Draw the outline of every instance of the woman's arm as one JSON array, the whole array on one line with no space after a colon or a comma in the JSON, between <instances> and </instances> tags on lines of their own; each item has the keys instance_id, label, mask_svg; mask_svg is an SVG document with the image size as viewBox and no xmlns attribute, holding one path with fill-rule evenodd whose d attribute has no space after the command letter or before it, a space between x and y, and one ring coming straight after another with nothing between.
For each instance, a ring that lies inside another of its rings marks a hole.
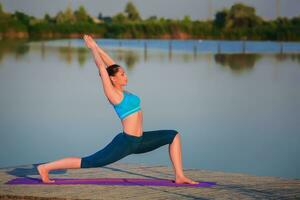
<instances>
[{"instance_id":1,"label":"woman's arm","mask_svg":"<svg viewBox=\"0 0 300 200\"><path fill-rule=\"evenodd\" d=\"M104 63L95 45L91 42L84 36L84 40L85 40L87 46L91 49L94 59L96 65L97 65L99 72L100 77L101 75L102 84L104 91L105 94L109 101L110 101L115 104L117 103L115 102L119 102L119 99L122 98L116 91L113 86L110 79Z\"/></svg>"},{"instance_id":2,"label":"woman's arm","mask_svg":"<svg viewBox=\"0 0 300 200\"><path fill-rule=\"evenodd\" d=\"M93 45L95 46L98 52L102 58L104 62L107 66L109 66L116 63L115 62L102 48L100 48L92 37L88 35L88 37L87 35L89 41L92 43L94 43Z\"/></svg>"},{"instance_id":3,"label":"woman's arm","mask_svg":"<svg viewBox=\"0 0 300 200\"><path fill-rule=\"evenodd\" d=\"M115 64L116 64L114 60L102 49L97 45L97 49L103 60L106 65L109 66Z\"/></svg>"}]
</instances>

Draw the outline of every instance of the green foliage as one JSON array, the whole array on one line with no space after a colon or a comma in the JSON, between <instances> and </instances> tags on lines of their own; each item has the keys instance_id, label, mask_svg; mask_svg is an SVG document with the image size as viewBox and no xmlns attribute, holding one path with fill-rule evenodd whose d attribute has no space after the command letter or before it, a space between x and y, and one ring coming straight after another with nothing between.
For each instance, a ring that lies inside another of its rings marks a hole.
<instances>
[{"instance_id":1,"label":"green foliage","mask_svg":"<svg viewBox=\"0 0 300 200\"><path fill-rule=\"evenodd\" d=\"M182 21L184 24L190 24L192 21L190 17L190 16L185 15Z\"/></svg>"},{"instance_id":2,"label":"green foliage","mask_svg":"<svg viewBox=\"0 0 300 200\"><path fill-rule=\"evenodd\" d=\"M224 9L217 12L213 21L205 21L193 20L187 15L180 20L169 19L162 17L151 16L143 21L141 18L139 12L132 2L128 2L123 12L118 13L114 16L110 17L108 16L104 17L100 12L98 18L102 23L96 24L83 6L81 6L73 12L70 7L63 11L58 12L56 16L52 17L46 13L42 19L37 19L24 13L16 11L14 14L6 13L3 9L0 2L0 34L18 31L28 32L30 37L68 37L75 34L90 33L97 34L102 37L111 38L171 38L212 39L220 39L235 40L240 39L263 40L300 40L300 16L289 19L284 17L281 17L274 20L265 21L255 13L255 9L240 3L234 5L229 9Z\"/></svg>"},{"instance_id":3,"label":"green foliage","mask_svg":"<svg viewBox=\"0 0 300 200\"><path fill-rule=\"evenodd\" d=\"M0 22L6 21L10 16L10 14L9 14L5 12L4 11L1 2L0 5Z\"/></svg>"},{"instance_id":4,"label":"green foliage","mask_svg":"<svg viewBox=\"0 0 300 200\"><path fill-rule=\"evenodd\" d=\"M111 24L107 24L106 26L106 30L104 34L104 37L109 38L122 38L122 34L125 33L126 27L126 25L125 24L113 23Z\"/></svg>"},{"instance_id":5,"label":"green foliage","mask_svg":"<svg viewBox=\"0 0 300 200\"><path fill-rule=\"evenodd\" d=\"M123 13L120 13L116 14L116 15L112 17L112 22L115 23L126 23L128 20L127 15L126 17Z\"/></svg>"},{"instance_id":6,"label":"green foliage","mask_svg":"<svg viewBox=\"0 0 300 200\"><path fill-rule=\"evenodd\" d=\"M3 8L1 2L0 4L0 15L4 14L3 13Z\"/></svg>"},{"instance_id":7,"label":"green foliage","mask_svg":"<svg viewBox=\"0 0 300 200\"><path fill-rule=\"evenodd\" d=\"M247 6L243 4L236 4L232 6L229 12L228 19L226 26L228 28L251 28L261 24L262 20L260 17L256 16L255 11L256 10L252 7Z\"/></svg>"},{"instance_id":8,"label":"green foliage","mask_svg":"<svg viewBox=\"0 0 300 200\"><path fill-rule=\"evenodd\" d=\"M54 24L56 21L56 19L51 17L47 12L44 16L44 19L43 20L47 23Z\"/></svg>"},{"instance_id":9,"label":"green foliage","mask_svg":"<svg viewBox=\"0 0 300 200\"><path fill-rule=\"evenodd\" d=\"M214 23L215 26L220 29L225 28L229 30L245 28L252 28L257 26L261 24L263 20L258 16L256 15L255 10L253 7L247 6L241 3L237 3L230 8L230 10L225 9L216 13Z\"/></svg>"},{"instance_id":10,"label":"green foliage","mask_svg":"<svg viewBox=\"0 0 300 200\"><path fill-rule=\"evenodd\" d=\"M34 18L32 17L31 17L21 12L16 11L14 15L13 14L13 18L25 25L28 26L30 24L30 20Z\"/></svg>"},{"instance_id":11,"label":"green foliage","mask_svg":"<svg viewBox=\"0 0 300 200\"><path fill-rule=\"evenodd\" d=\"M126 5L125 9L125 13L127 13L127 16L129 20L134 21L140 21L141 19L140 15L136 7L135 6L132 2L128 2Z\"/></svg>"},{"instance_id":12,"label":"green foliage","mask_svg":"<svg viewBox=\"0 0 300 200\"><path fill-rule=\"evenodd\" d=\"M69 34L75 34L73 33L80 34L85 34L90 33L97 34L102 37L104 34L106 29L105 29L104 25L94 26L96 25L86 22L79 22L75 23L71 26L67 23L54 24L50 24L45 22L42 22L30 27L29 33L32 38L50 37L50 38L54 36L57 37L68 37Z\"/></svg>"},{"instance_id":13,"label":"green foliage","mask_svg":"<svg viewBox=\"0 0 300 200\"><path fill-rule=\"evenodd\" d=\"M18 32L27 31L27 29L26 25L21 22L23 21L20 21L13 15L9 13L6 13L3 9L1 2L0 5L0 33L11 32Z\"/></svg>"},{"instance_id":14,"label":"green foliage","mask_svg":"<svg viewBox=\"0 0 300 200\"><path fill-rule=\"evenodd\" d=\"M225 27L226 25L226 21L229 14L228 15L229 11L225 9L224 10L217 12L215 16L214 24L216 27L221 29Z\"/></svg>"},{"instance_id":15,"label":"green foliage","mask_svg":"<svg viewBox=\"0 0 300 200\"><path fill-rule=\"evenodd\" d=\"M151 16L147 19L145 20L147 21L156 21L157 20L157 16Z\"/></svg>"},{"instance_id":16,"label":"green foliage","mask_svg":"<svg viewBox=\"0 0 300 200\"><path fill-rule=\"evenodd\" d=\"M84 6L81 5L78 10L75 11L74 14L77 22L92 22L91 19L91 18L88 14L84 7Z\"/></svg>"},{"instance_id":17,"label":"green foliage","mask_svg":"<svg viewBox=\"0 0 300 200\"><path fill-rule=\"evenodd\" d=\"M66 24L64 23L74 24L76 22L76 18L71 8L69 6L64 12L62 11L58 12L58 14L56 16L56 20L57 24Z\"/></svg>"}]
</instances>

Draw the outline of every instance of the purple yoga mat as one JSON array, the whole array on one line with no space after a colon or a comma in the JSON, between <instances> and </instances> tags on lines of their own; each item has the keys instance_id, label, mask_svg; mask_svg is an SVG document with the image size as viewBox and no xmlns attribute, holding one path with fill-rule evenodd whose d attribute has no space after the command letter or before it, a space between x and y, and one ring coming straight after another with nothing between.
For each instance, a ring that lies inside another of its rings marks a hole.
<instances>
[{"instance_id":1,"label":"purple yoga mat","mask_svg":"<svg viewBox=\"0 0 300 200\"><path fill-rule=\"evenodd\" d=\"M6 184L16 185L17 184L29 184L52 185L63 185L82 184L105 185L110 185L133 186L157 186L186 187L210 187L217 184L215 183L217 182L209 182L197 181L201 183L198 184L177 184L172 181L174 180L162 179L155 179L133 178L82 178L84 179L76 178L54 178L50 180L55 180L55 182L53 183L44 183L40 180L42 179L35 178L23 177L19 177L6 182Z\"/></svg>"}]
</instances>

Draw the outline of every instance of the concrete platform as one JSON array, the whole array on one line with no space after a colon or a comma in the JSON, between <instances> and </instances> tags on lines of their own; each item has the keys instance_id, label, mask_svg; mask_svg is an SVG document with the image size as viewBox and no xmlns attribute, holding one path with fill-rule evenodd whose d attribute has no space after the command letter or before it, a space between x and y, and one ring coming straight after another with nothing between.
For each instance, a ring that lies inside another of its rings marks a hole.
<instances>
[{"instance_id":1,"label":"concrete platform","mask_svg":"<svg viewBox=\"0 0 300 200\"><path fill-rule=\"evenodd\" d=\"M238 173L229 173L197 169L185 169L184 171L187 176L195 180L204 181L217 182L217 185L209 188L203 188L152 186L113 186L91 185L7 185L6 182L14 178L27 176L29 177L40 178L36 170L36 164L4 168L0 168L0 199L60 199L107 199L111 200L116 199L139 199L143 200L166 199L239 199L300 199L300 179L286 179L277 177L261 176L256 176ZM50 172L50 178L93 178L98 177L121 178L161 178L174 179L173 169L170 167L157 165L151 166L144 164L129 164L117 162L100 168L58 170Z\"/></svg>"}]
</instances>

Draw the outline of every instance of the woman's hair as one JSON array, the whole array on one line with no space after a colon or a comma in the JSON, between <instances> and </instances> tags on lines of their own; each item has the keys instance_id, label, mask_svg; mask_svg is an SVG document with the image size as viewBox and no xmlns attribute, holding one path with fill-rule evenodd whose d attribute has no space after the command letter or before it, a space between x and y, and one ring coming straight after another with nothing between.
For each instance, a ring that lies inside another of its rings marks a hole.
<instances>
[{"instance_id":1,"label":"woman's hair","mask_svg":"<svg viewBox=\"0 0 300 200\"><path fill-rule=\"evenodd\" d=\"M117 64L113 64L109 66L106 68L106 69L109 75L110 76L114 76L118 71L119 67L121 67L121 66Z\"/></svg>"}]
</instances>

